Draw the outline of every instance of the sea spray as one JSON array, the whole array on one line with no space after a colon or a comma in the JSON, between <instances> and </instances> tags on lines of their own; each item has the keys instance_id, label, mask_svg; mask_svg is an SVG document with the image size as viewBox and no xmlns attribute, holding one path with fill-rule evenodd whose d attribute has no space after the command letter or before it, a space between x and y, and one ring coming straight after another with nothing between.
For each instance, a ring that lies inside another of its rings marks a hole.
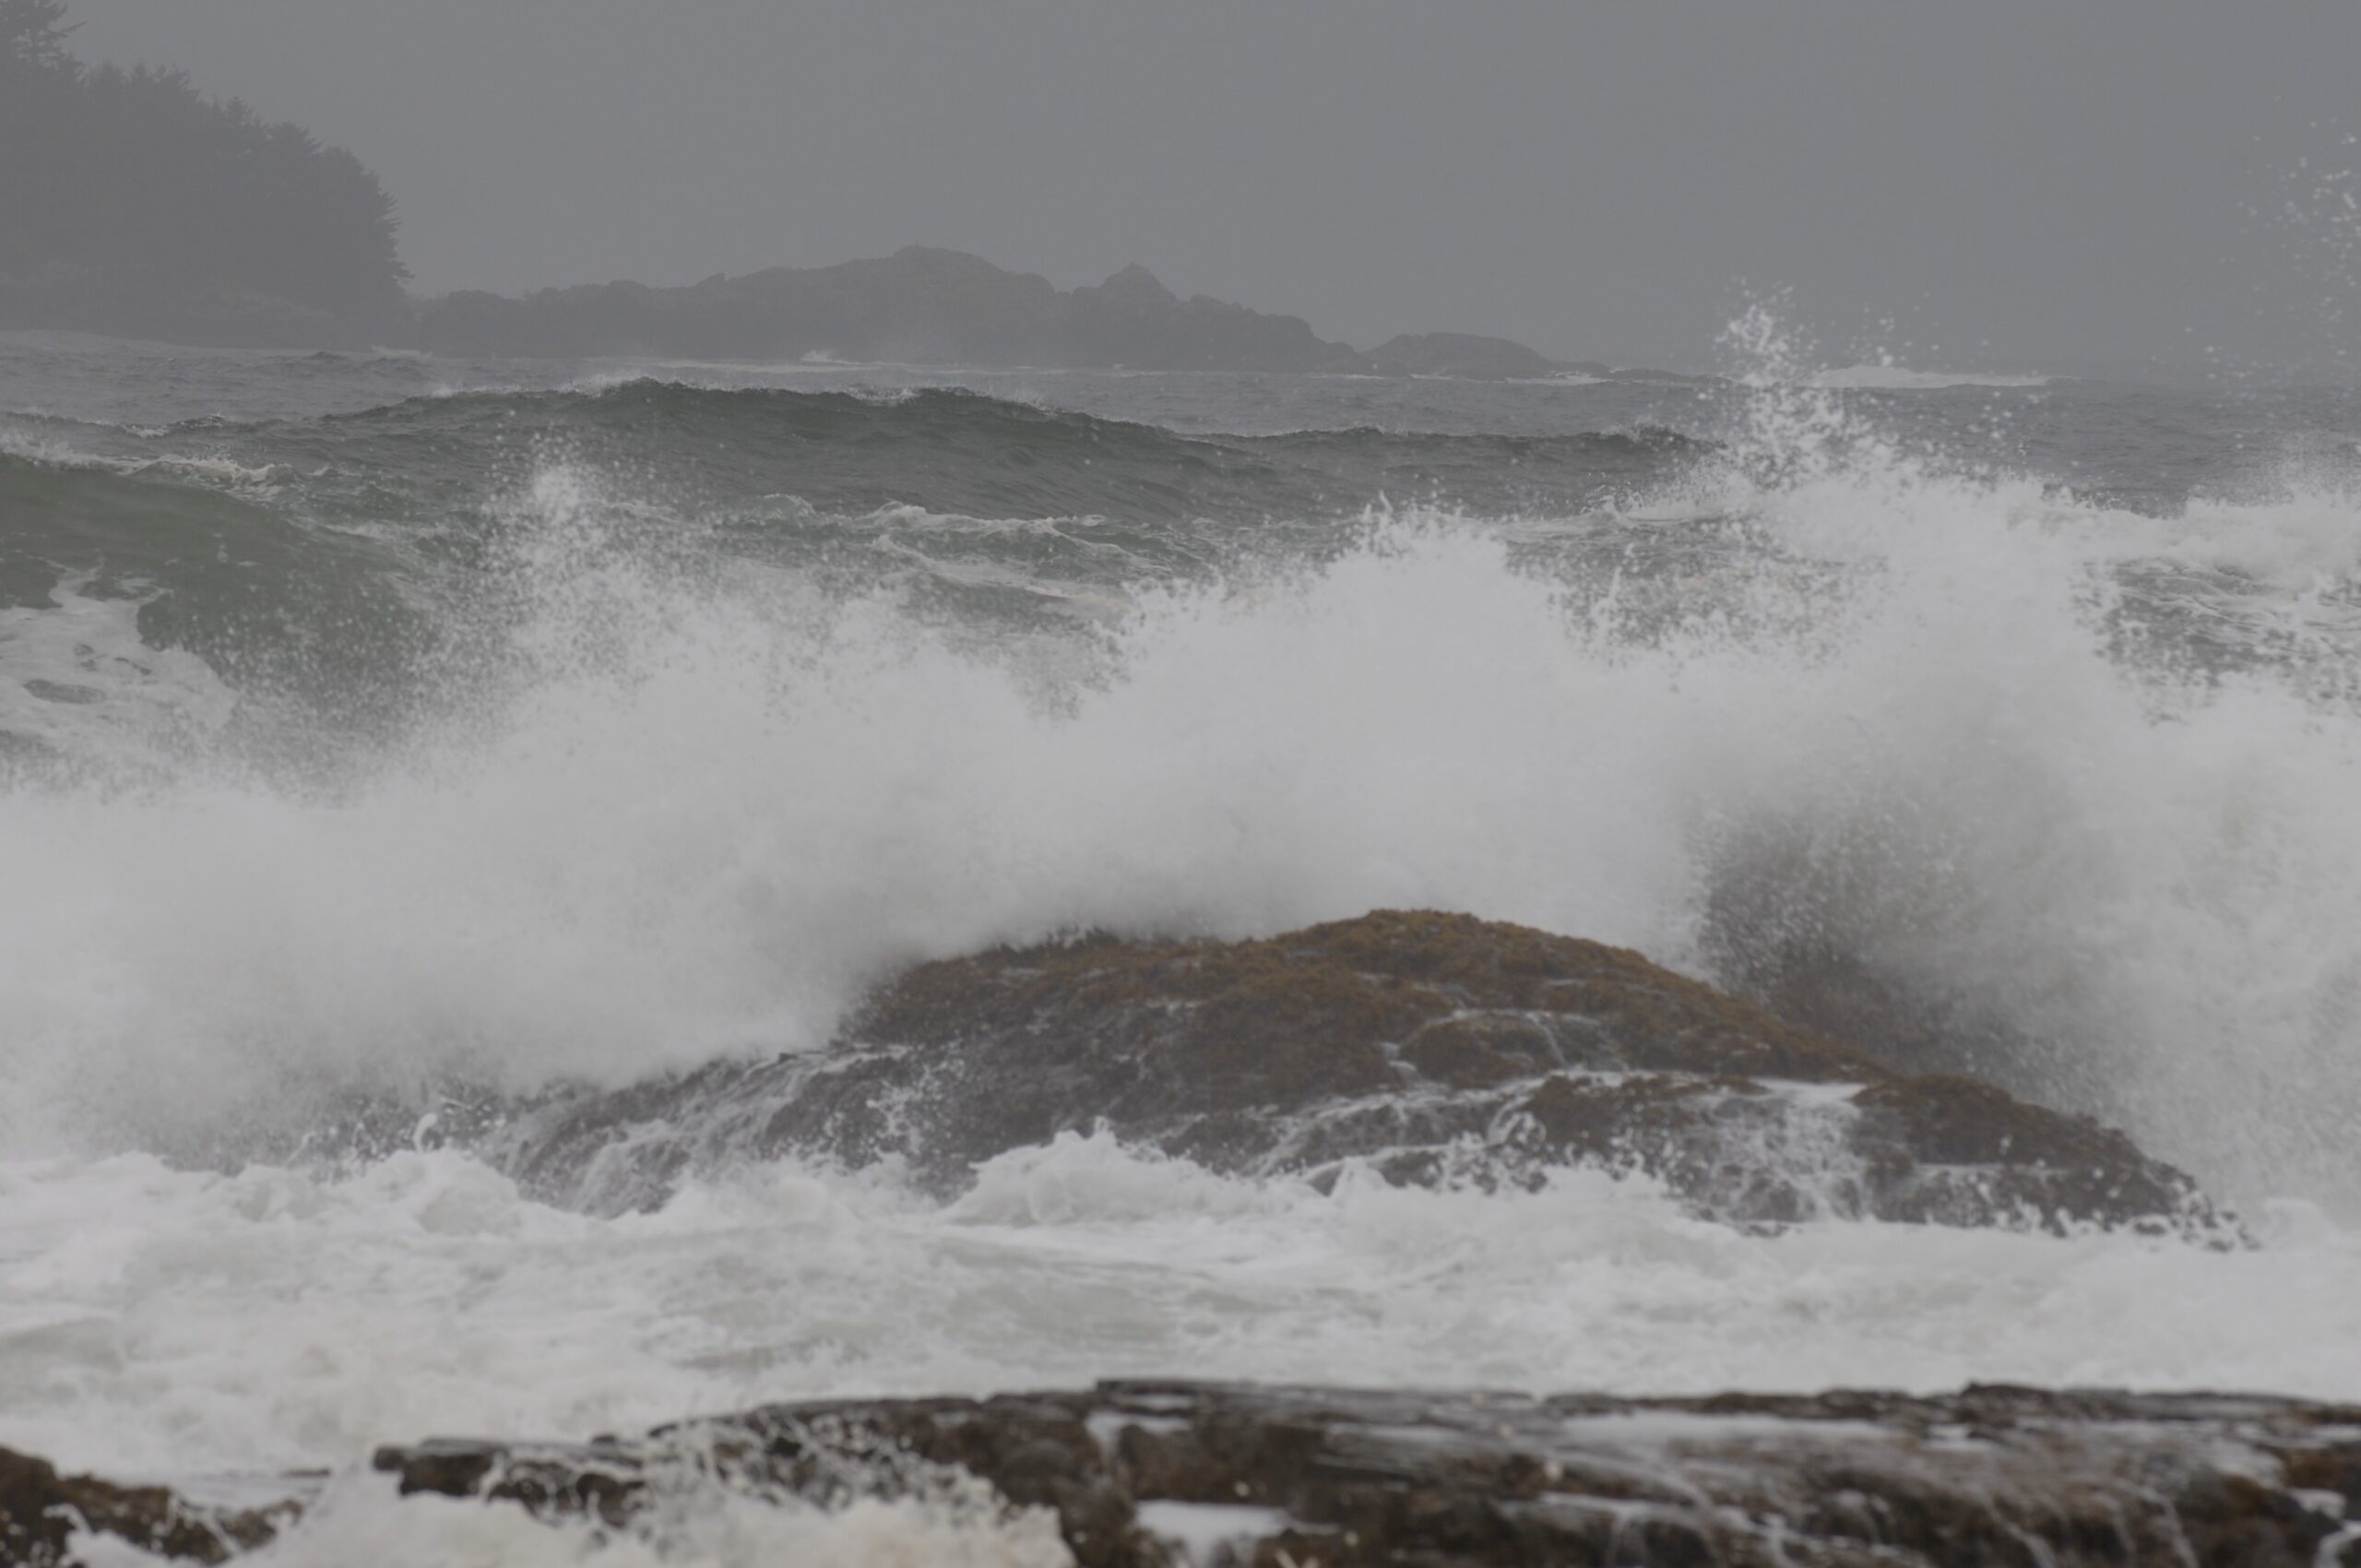
<instances>
[{"instance_id":1,"label":"sea spray","mask_svg":"<svg viewBox=\"0 0 2361 1568\"><path fill-rule=\"evenodd\" d=\"M1071 929L1249 935L1386 905L1453 908L1612 940L1741 985L1810 960L1864 977L1973 1068L2109 1117L2239 1198L2296 1192L2347 1205L2359 1191L2343 1130L2361 1105L2354 1003L2361 836L2344 808L2361 777L2352 710L2319 699L2319 668L2352 657L2334 626L2318 627L2305 664L2205 671L2123 572L2236 531L2247 572L2203 585L2232 616L2289 504L2139 517L2027 479L1958 471L1898 451L1839 394L1772 378L1727 455L1679 469L1628 509L1697 520L1618 529L1612 510L1554 531L1408 506L1361 517L1313 558L1233 541L1214 571L1132 582L1104 614L1019 625L957 613L908 575L729 555L653 498L578 462L545 458L488 510L494 549L439 711L329 792L203 765L128 791L25 785L0 804L9 863L43 894L6 915L19 1136L72 1147L204 1146L222 1129L301 1122L350 1090L406 1090L453 1074L521 1091L571 1077L612 1084L722 1053L817 1044L866 983L905 963ZM2317 598L2333 599L2355 514L2313 495L2284 556Z\"/></svg>"},{"instance_id":2,"label":"sea spray","mask_svg":"<svg viewBox=\"0 0 2361 1568\"><path fill-rule=\"evenodd\" d=\"M2011 1379L2361 1396L2355 1112L2361 1111L2360 530L2343 395L2296 387L2249 402L2075 383L1892 391L1814 386L1800 367L1706 397L1624 386L1395 387L1075 376L914 397L884 372L828 367L564 391L564 368L242 362L177 383L130 350L110 382L0 455L11 662L0 711L47 759L0 764L0 1438L74 1463L169 1475L352 1462L376 1442L438 1430L579 1435L789 1396L1005 1388L1139 1373L1660 1391ZM948 1206L880 1169L774 1161L690 1182L657 1212L606 1219L540 1206L422 1120L374 1163L326 1169L300 1143L359 1096L418 1097L455 1078L517 1095L818 1045L872 981L914 960L1079 931L1246 936L1384 905L1436 905L1616 942L1727 986L1845 1015L1862 1038L2107 1117L2242 1207L2255 1247L1822 1222L1757 1235L1696 1220L1648 1184L1572 1170L1530 1193L1226 1178L1096 1135L1003 1155Z\"/></svg>"}]
</instances>

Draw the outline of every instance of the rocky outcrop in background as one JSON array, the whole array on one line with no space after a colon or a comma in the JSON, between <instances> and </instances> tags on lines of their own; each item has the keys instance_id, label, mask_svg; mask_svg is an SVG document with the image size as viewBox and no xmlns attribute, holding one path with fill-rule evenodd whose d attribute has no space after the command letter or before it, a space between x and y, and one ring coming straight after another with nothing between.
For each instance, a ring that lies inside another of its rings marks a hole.
<instances>
[{"instance_id":1,"label":"rocky outcrop in background","mask_svg":"<svg viewBox=\"0 0 2361 1568\"><path fill-rule=\"evenodd\" d=\"M420 303L417 341L425 349L454 353L553 357L641 355L740 360L820 357L916 363L1169 370L1440 375L1468 379L1543 378L1563 368L1533 350L1504 339L1449 333L1400 337L1369 354L1318 337L1304 320L1200 296L1182 300L1143 266L1127 266L1098 284L1062 291L1039 275L1010 272L967 253L912 245L892 255L807 269L777 267L670 289L623 282L545 290L516 298L467 291Z\"/></svg>"},{"instance_id":2,"label":"rocky outcrop in background","mask_svg":"<svg viewBox=\"0 0 2361 1568\"><path fill-rule=\"evenodd\" d=\"M418 342L430 350L469 354L555 357L639 355L742 360L821 357L907 362L1256 371L1349 371L1368 368L1352 349L1319 339L1300 318L1268 315L1202 297L1181 302L1143 267L1126 267L1097 287L1062 291L1038 275L1009 272L966 253L913 245L889 255L807 269L774 268L670 289L624 282L546 290L517 298L464 291L420 305Z\"/></svg>"}]
</instances>

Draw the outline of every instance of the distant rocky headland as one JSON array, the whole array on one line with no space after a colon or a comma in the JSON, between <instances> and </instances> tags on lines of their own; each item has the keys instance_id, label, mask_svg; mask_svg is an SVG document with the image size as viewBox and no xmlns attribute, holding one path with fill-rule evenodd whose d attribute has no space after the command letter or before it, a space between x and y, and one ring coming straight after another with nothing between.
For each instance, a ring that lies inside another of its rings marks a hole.
<instances>
[{"instance_id":1,"label":"distant rocky headland","mask_svg":"<svg viewBox=\"0 0 2361 1568\"><path fill-rule=\"evenodd\" d=\"M67 329L206 346L295 349L413 348L460 355L568 358L650 357L741 361L828 359L977 366L1350 374L1493 379L1638 375L1590 362L1562 362L1508 339L1449 332L1399 336L1367 351L1320 338L1304 320L1200 296L1182 299L1140 265L1071 291L961 252L920 246L812 269L777 267L669 289L627 281L541 290L516 298L470 291L426 299L406 294L394 201L360 160L292 125L267 123L240 101L210 99L179 71L87 66L70 53L66 0L5 0L0 17L0 330Z\"/></svg>"},{"instance_id":2,"label":"distant rocky headland","mask_svg":"<svg viewBox=\"0 0 2361 1568\"><path fill-rule=\"evenodd\" d=\"M1143 266L1130 265L1097 285L1062 291L1039 275L1014 272L958 251L911 245L888 256L806 269L775 268L667 290L628 282L546 290L517 298L469 291L421 303L418 308L418 344L437 351L539 357L655 356L713 359L820 359L998 366L1433 375L1483 379L1615 374L1603 365L1561 362L1505 339L1458 334L1404 335L1367 351L1319 338L1305 321L1200 295L1183 300Z\"/></svg>"}]
</instances>

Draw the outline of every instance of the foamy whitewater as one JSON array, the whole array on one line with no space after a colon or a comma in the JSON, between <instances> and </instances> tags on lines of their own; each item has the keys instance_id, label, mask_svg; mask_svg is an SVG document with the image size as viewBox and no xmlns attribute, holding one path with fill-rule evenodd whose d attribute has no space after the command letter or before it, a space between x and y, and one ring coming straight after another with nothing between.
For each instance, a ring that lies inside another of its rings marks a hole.
<instances>
[{"instance_id":1,"label":"foamy whitewater","mask_svg":"<svg viewBox=\"0 0 2361 1568\"><path fill-rule=\"evenodd\" d=\"M2361 412L2340 389L2199 390L1799 371L1758 341L1754 379L1714 386L507 364L215 353L17 336L0 355L0 1443L110 1473L211 1483L324 1467L322 1504L269 1561L1058 1562L1056 1536L912 1502L825 1515L712 1503L664 1537L609 1543L391 1492L357 1467L375 1443L447 1432L577 1437L785 1397L1065 1386L1124 1373L1647 1393L2023 1382L2361 1395ZM894 1171L765 1163L689 1185L656 1212L603 1218L546 1206L421 1126L419 1147L359 1168L267 1158L342 1097L467 1077L521 1092L819 1045L868 985L913 961L1072 931L1257 935L1385 906L1454 909L1609 941L1738 990L1797 951L1836 956L1975 1046L1971 1067L2036 1100L2101 1115L2241 1209L2254 1247L1829 1221L1759 1235L1693 1218L1647 1182L1576 1170L1529 1194L1230 1179L1093 1136L1007 1154L949 1204L919 1196Z\"/></svg>"}]
</instances>

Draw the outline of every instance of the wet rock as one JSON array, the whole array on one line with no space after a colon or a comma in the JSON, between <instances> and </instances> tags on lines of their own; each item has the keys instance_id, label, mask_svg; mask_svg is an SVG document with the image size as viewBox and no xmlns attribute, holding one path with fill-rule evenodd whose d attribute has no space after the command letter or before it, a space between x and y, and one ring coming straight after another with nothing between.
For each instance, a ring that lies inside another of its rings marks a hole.
<instances>
[{"instance_id":1,"label":"wet rock","mask_svg":"<svg viewBox=\"0 0 2361 1568\"><path fill-rule=\"evenodd\" d=\"M1891 1218L1971 1225L2011 1207L2039 1214L2064 1213L2100 1218L2129 1214L2170 1214L2188 1198L2188 1180L2167 1167L2144 1158L2127 1137L2085 1117L2017 1114L2023 1105L1995 1087L1952 1075L1930 1074L1872 1084L1851 1099L1861 1118L1853 1140L1867 1160L1871 1181L1886 1194L1880 1212ZM1964 1170L1979 1173L1964 1185L1954 1175Z\"/></svg>"},{"instance_id":2,"label":"wet rock","mask_svg":"<svg viewBox=\"0 0 2361 1568\"><path fill-rule=\"evenodd\" d=\"M980 1479L1005 1510L1047 1508L1083 1568L1430 1562L1754 1565L1802 1568L2192 1564L2263 1568L2361 1561L2361 1411L2255 1398L1977 1388L1936 1399L1867 1393L1662 1400L1398 1393L1132 1383L1075 1394L778 1406L584 1448L445 1443L381 1451L374 1461L402 1490L514 1503L547 1519L591 1517L618 1529L679 1498L683 1480L832 1506L856 1496L907 1496Z\"/></svg>"},{"instance_id":3,"label":"wet rock","mask_svg":"<svg viewBox=\"0 0 2361 1568\"><path fill-rule=\"evenodd\" d=\"M944 1194L963 1187L976 1164L1008 1151L1099 1128L1223 1171L1335 1177L1354 1161L1397 1182L1532 1182L1577 1163L1652 1174L1700 1213L1742 1224L1780 1224L1819 1216L2058 1228L2083 1223L2209 1228L2218 1220L2189 1179L2095 1123L2038 1108L1970 1078L1908 1074L1619 948L1457 914L1384 911L1256 942L1088 940L1009 949L917 967L877 992L825 1052L722 1064L615 1093L557 1095L532 1108L473 1118L474 1145L544 1197L612 1210L658 1200L686 1171L790 1152L862 1165L891 1158Z\"/></svg>"},{"instance_id":4,"label":"wet rock","mask_svg":"<svg viewBox=\"0 0 2361 1568\"><path fill-rule=\"evenodd\" d=\"M1978 1387L1935 1398L1869 1392L1638 1399L1127 1382L1084 1392L779 1405L583 1443L440 1441L380 1449L372 1463L398 1493L465 1500L661 1543L670 1525L731 1493L787 1510L837 1510L863 1498L949 1503L962 1520L987 1526L1038 1510L1082 1568L1221 1568L1557 1562L1713 1568L1960 1568L2017 1563L2052 1568L2272 1568L2361 1563L2361 1409L2260 1397ZM49 1565L114 1560L121 1541L163 1560L217 1563L302 1527L303 1486L265 1511L210 1510L164 1491L61 1476L46 1463L0 1450L0 1565Z\"/></svg>"},{"instance_id":5,"label":"wet rock","mask_svg":"<svg viewBox=\"0 0 2361 1568\"><path fill-rule=\"evenodd\" d=\"M194 1503L161 1487L125 1487L87 1476L63 1476L48 1462L0 1447L0 1563L11 1568L48 1568L78 1561L76 1538L110 1537L160 1558L212 1564L268 1541L299 1510L294 1503L250 1511L215 1509Z\"/></svg>"}]
</instances>

